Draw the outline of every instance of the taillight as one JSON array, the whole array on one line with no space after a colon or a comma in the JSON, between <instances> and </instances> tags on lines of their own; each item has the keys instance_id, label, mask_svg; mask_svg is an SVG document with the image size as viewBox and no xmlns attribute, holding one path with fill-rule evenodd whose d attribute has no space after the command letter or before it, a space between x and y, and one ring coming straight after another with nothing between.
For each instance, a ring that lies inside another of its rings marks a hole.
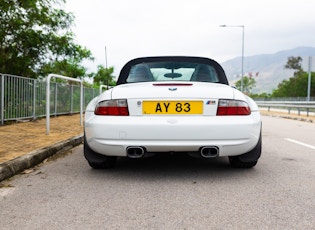
<instances>
[{"instance_id":1,"label":"taillight","mask_svg":"<svg viewBox=\"0 0 315 230\"><path fill-rule=\"evenodd\" d=\"M217 115L219 116L238 115L250 115L251 113L251 111L248 105L245 101L235 100L231 100L225 99L223 100L219 100L219 103L217 111Z\"/></svg>"},{"instance_id":2,"label":"taillight","mask_svg":"<svg viewBox=\"0 0 315 230\"><path fill-rule=\"evenodd\" d=\"M101 115L120 116L128 116L129 114L127 100L125 99L117 99L115 100L107 100L99 102L96 107L94 112L96 116L97 115Z\"/></svg>"}]
</instances>

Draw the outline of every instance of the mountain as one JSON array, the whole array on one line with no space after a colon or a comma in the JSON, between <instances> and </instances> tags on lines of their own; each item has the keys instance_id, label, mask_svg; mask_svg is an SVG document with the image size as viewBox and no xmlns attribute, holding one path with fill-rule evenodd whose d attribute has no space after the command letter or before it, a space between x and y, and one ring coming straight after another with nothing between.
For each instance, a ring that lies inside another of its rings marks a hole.
<instances>
[{"instance_id":1,"label":"mountain","mask_svg":"<svg viewBox=\"0 0 315 230\"><path fill-rule=\"evenodd\" d=\"M298 47L293 49L280 51L276 53L272 54L264 54L244 57L244 75L248 77L250 72L256 81L256 86L253 90L253 93L263 93L261 92L271 93L273 89L277 88L279 83L283 81L284 79L288 79L293 76L293 70L283 68L287 62L288 57L292 56L296 57L299 56L303 59L303 63L308 60L308 56L315 56L315 47ZM233 85L236 81L240 80L241 70L241 57L238 57L227 61L221 64L226 73L226 74L231 85ZM308 69L303 69L306 71Z\"/></svg>"}]
</instances>

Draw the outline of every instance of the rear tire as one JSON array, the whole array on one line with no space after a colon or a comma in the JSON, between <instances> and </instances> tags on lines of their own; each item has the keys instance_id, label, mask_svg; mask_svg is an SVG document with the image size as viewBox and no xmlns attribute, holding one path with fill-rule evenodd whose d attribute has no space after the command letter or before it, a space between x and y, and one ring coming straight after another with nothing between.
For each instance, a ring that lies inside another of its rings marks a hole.
<instances>
[{"instance_id":1,"label":"rear tire","mask_svg":"<svg viewBox=\"0 0 315 230\"><path fill-rule=\"evenodd\" d=\"M84 155L90 166L95 169L106 169L113 168L116 166L117 158L116 156L106 156L95 152L88 146L85 135L84 137Z\"/></svg>"},{"instance_id":2,"label":"rear tire","mask_svg":"<svg viewBox=\"0 0 315 230\"><path fill-rule=\"evenodd\" d=\"M101 163L97 162L96 164L96 162L88 161L88 164L94 169L105 169L114 168L116 165L116 160L111 159L112 158L110 157L107 158L111 158L109 159L107 159Z\"/></svg>"},{"instance_id":3,"label":"rear tire","mask_svg":"<svg viewBox=\"0 0 315 230\"><path fill-rule=\"evenodd\" d=\"M254 149L244 154L237 156L230 156L229 159L230 165L234 168L251 168L255 166L256 165L261 154L262 146L262 140L261 133L257 144Z\"/></svg>"},{"instance_id":4,"label":"rear tire","mask_svg":"<svg viewBox=\"0 0 315 230\"><path fill-rule=\"evenodd\" d=\"M229 161L231 166L234 168L250 168L254 167L257 163L257 161L251 162L244 162L237 157L238 156L232 156L234 157L229 157Z\"/></svg>"}]
</instances>

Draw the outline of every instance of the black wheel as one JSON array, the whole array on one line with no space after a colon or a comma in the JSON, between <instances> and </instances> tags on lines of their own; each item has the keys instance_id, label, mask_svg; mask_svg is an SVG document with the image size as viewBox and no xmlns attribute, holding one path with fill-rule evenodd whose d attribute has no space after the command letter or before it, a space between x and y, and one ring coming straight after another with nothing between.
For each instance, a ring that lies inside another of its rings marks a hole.
<instances>
[{"instance_id":1,"label":"black wheel","mask_svg":"<svg viewBox=\"0 0 315 230\"><path fill-rule=\"evenodd\" d=\"M94 169L105 169L114 168L116 164L116 159L114 160L113 158L115 157L109 157L107 156L108 159L107 159L101 163L100 162L96 162L88 161L88 164Z\"/></svg>"},{"instance_id":2,"label":"black wheel","mask_svg":"<svg viewBox=\"0 0 315 230\"><path fill-rule=\"evenodd\" d=\"M88 146L85 135L84 137L84 155L90 166L95 169L106 169L115 167L117 161L117 157L115 156L106 156L95 152Z\"/></svg>"},{"instance_id":3,"label":"black wheel","mask_svg":"<svg viewBox=\"0 0 315 230\"><path fill-rule=\"evenodd\" d=\"M244 162L237 157L239 156L232 156L234 157L229 157L229 159L230 165L234 168L250 168L254 167L257 163L257 161L251 162Z\"/></svg>"},{"instance_id":4,"label":"black wheel","mask_svg":"<svg viewBox=\"0 0 315 230\"><path fill-rule=\"evenodd\" d=\"M261 133L257 144L254 149L244 154L237 156L230 156L229 159L230 165L235 168L251 168L255 166L256 165L261 154L262 146L262 140Z\"/></svg>"}]
</instances>

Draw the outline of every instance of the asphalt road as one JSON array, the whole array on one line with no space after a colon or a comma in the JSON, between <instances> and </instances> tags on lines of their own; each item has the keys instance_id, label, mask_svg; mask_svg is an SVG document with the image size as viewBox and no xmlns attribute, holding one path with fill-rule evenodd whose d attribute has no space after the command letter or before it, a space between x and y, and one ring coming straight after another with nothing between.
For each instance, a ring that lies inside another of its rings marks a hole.
<instances>
[{"instance_id":1,"label":"asphalt road","mask_svg":"<svg viewBox=\"0 0 315 230\"><path fill-rule=\"evenodd\" d=\"M263 117L263 155L255 168L249 170L231 169L226 158L208 160L177 156L167 156L137 160L119 159L117 168L112 170L92 170L85 161L82 151L82 145L72 150L66 155L58 157L22 174L3 182L0 191L0 229L315 229L315 124L279 118Z\"/></svg>"}]
</instances>

